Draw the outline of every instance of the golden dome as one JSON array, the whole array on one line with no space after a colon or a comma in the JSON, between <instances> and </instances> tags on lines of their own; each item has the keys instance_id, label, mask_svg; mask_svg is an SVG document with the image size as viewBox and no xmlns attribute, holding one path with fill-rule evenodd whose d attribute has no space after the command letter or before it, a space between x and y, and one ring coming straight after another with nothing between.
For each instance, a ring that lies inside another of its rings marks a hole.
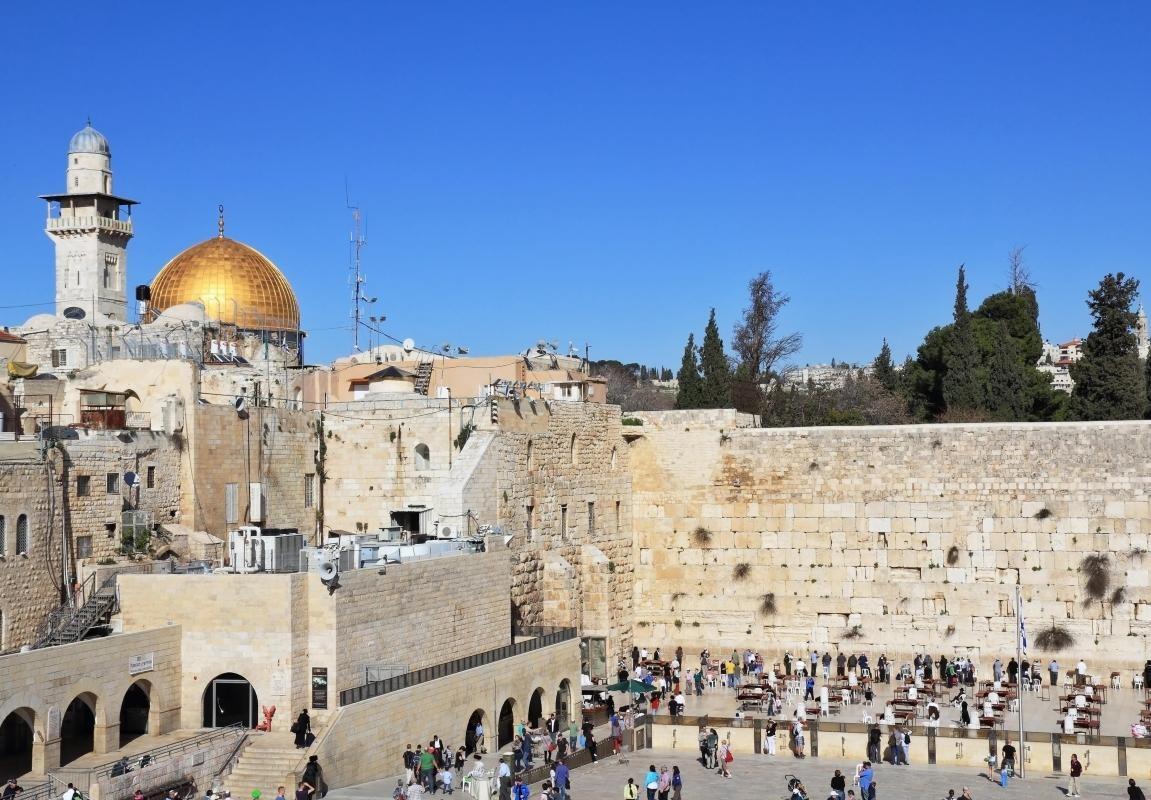
<instances>
[{"instance_id":1,"label":"golden dome","mask_svg":"<svg viewBox=\"0 0 1151 800\"><path fill-rule=\"evenodd\" d=\"M208 318L246 330L299 330L299 304L287 279L271 261L249 245L220 236L190 247L170 260L158 274L151 285L150 307L159 312L179 304L196 302L202 304Z\"/></svg>"}]
</instances>

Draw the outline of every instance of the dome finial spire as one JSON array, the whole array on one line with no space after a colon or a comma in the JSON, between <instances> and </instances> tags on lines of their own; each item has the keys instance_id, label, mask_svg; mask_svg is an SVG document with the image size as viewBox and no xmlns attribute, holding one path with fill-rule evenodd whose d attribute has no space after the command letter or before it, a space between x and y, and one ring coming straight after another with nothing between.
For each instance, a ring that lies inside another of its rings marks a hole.
<instances>
[{"instance_id":1,"label":"dome finial spire","mask_svg":"<svg viewBox=\"0 0 1151 800\"><path fill-rule=\"evenodd\" d=\"M91 127L91 118L89 113L86 118L86 125L87 127Z\"/></svg>"},{"instance_id":2,"label":"dome finial spire","mask_svg":"<svg viewBox=\"0 0 1151 800\"><path fill-rule=\"evenodd\" d=\"M224 207L222 203L218 207L218 238L224 238L225 223L224 212Z\"/></svg>"}]
</instances>

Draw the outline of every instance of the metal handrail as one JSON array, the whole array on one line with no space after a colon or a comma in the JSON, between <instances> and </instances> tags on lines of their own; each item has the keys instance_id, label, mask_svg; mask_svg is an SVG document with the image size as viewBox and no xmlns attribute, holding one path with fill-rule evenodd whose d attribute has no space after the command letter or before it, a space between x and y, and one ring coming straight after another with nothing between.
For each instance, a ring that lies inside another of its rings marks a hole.
<instances>
[{"instance_id":1,"label":"metal handrail","mask_svg":"<svg viewBox=\"0 0 1151 800\"><path fill-rule=\"evenodd\" d=\"M383 680L340 691L340 706L349 705L463 671L492 663L576 638L577 632L575 628L524 628L517 634L534 636L534 638L434 665Z\"/></svg>"},{"instance_id":2,"label":"metal handrail","mask_svg":"<svg viewBox=\"0 0 1151 800\"><path fill-rule=\"evenodd\" d=\"M129 763L139 764L142 759L148 756L148 766L152 766L172 756L190 749L199 749L213 740L240 733L242 740L247 732L247 728L238 722L233 724L212 730L202 734L151 750L134 754ZM89 784L111 776L112 772L123 759L121 759L96 766L88 770Z\"/></svg>"}]
</instances>

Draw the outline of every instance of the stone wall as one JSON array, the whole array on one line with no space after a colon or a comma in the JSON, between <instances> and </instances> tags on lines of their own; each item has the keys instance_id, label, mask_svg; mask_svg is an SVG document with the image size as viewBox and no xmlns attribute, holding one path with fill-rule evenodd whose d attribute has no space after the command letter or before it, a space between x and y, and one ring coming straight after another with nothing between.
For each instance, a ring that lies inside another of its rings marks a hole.
<instances>
[{"instance_id":1,"label":"stone wall","mask_svg":"<svg viewBox=\"0 0 1151 800\"><path fill-rule=\"evenodd\" d=\"M614 673L614 655L630 649L632 560L631 533L632 504L628 452L621 434L619 407L596 404L522 401L518 408L510 401L500 400L499 433L494 446L499 525L515 536L510 545L515 554L512 581L512 598L524 623L578 627L584 636L607 637L608 673ZM533 518L529 526L529 506Z\"/></svg>"},{"instance_id":2,"label":"stone wall","mask_svg":"<svg viewBox=\"0 0 1151 800\"><path fill-rule=\"evenodd\" d=\"M265 514L260 527L295 528L310 538L315 532L319 490L317 482L310 507L305 502L305 475L316 475L317 440L314 413L270 408L251 408L240 414L231 406L205 405L194 405L190 452L193 463L186 477L191 486L184 504L184 516L193 527L226 539L228 531L252 520L249 484L263 483ZM237 507L231 521L227 515L226 493L228 483L236 486Z\"/></svg>"},{"instance_id":3,"label":"stone wall","mask_svg":"<svg viewBox=\"0 0 1151 800\"><path fill-rule=\"evenodd\" d=\"M326 668L329 676L328 710L313 712L318 726L324 724L338 704L338 691L365 683L364 666L401 665L416 669L503 646L510 642L510 614L507 597L508 556L507 552L450 556L389 566L384 576L374 568L341 572L339 588L331 594L315 574L121 575L119 581L124 631L141 631L180 623L183 630L183 727L200 727L203 689L217 675L237 672L252 684L261 705L276 706L279 714L287 715L312 706L311 669Z\"/></svg>"},{"instance_id":4,"label":"stone wall","mask_svg":"<svg viewBox=\"0 0 1151 800\"><path fill-rule=\"evenodd\" d=\"M637 641L648 646L681 644L687 649L763 648L771 658L808 647L887 653L903 661L915 650L990 658L1015 651L1014 586L1020 582L1031 641L1053 621L1073 633L1077 645L1063 658L1083 656L1100 669L1143 666L1151 624L1148 548L1151 531L1151 423L998 424L757 430L732 412L664 412L638 415L647 420L631 447L635 519ZM1106 555L1107 586L1100 599L1089 597L1081 567L1086 556Z\"/></svg>"},{"instance_id":5,"label":"stone wall","mask_svg":"<svg viewBox=\"0 0 1151 800\"><path fill-rule=\"evenodd\" d=\"M108 431L70 431L49 453L47 465L34 442L0 443L0 517L4 517L4 556L0 564L0 651L16 649L34 642L41 622L63 602L62 577L63 546L67 542L69 580L83 579L98 562L121 558L123 510L141 510L158 524L175 518L180 500L179 452L168 435L149 431L115 434ZM16 544L20 516L27 516L28 546L22 557ZM123 476L131 470L140 476L140 486L128 488ZM142 547L159 544L145 535L139 540Z\"/></svg>"},{"instance_id":6,"label":"stone wall","mask_svg":"<svg viewBox=\"0 0 1151 800\"><path fill-rule=\"evenodd\" d=\"M16 711L33 729L33 773L41 774L60 765L61 721L70 702L81 695L93 712L95 719L94 749L95 753L107 753L119 747L120 710L126 693L137 682L149 696L148 729L150 733L166 733L178 728L181 669L180 626L170 626L163 629L108 637L0 657L0 721ZM152 669L134 674L129 669L129 658L152 655Z\"/></svg>"},{"instance_id":7,"label":"stone wall","mask_svg":"<svg viewBox=\"0 0 1151 800\"><path fill-rule=\"evenodd\" d=\"M471 714L481 712L489 751L495 753L499 712L510 699L515 723L525 720L533 692L541 691L541 709L544 716L556 709L556 695L563 689L570 699L569 709L579 708L579 642L572 640L421 684L404 690L342 707L327 731L320 736L313 751L319 758L330 786L336 788L372 781L402 773L402 754L407 744L425 743L437 734L453 748L463 744ZM494 755L485 760L489 768L494 767Z\"/></svg>"}]
</instances>

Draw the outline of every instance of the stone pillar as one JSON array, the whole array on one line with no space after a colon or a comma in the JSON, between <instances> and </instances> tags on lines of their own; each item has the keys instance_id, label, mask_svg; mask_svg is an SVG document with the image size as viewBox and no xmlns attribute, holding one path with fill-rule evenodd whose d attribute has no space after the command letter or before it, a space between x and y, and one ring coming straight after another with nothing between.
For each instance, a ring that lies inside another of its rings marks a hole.
<instances>
[{"instance_id":1,"label":"stone pillar","mask_svg":"<svg viewBox=\"0 0 1151 800\"><path fill-rule=\"evenodd\" d=\"M102 725L97 723L94 729L93 736L93 752L96 754L105 754L119 750L119 731L120 725L118 723Z\"/></svg>"},{"instance_id":2,"label":"stone pillar","mask_svg":"<svg viewBox=\"0 0 1151 800\"><path fill-rule=\"evenodd\" d=\"M43 775L60 767L60 750L61 740L58 738L47 742L34 739L32 747L32 762L31 771L36 774Z\"/></svg>"}]
</instances>

